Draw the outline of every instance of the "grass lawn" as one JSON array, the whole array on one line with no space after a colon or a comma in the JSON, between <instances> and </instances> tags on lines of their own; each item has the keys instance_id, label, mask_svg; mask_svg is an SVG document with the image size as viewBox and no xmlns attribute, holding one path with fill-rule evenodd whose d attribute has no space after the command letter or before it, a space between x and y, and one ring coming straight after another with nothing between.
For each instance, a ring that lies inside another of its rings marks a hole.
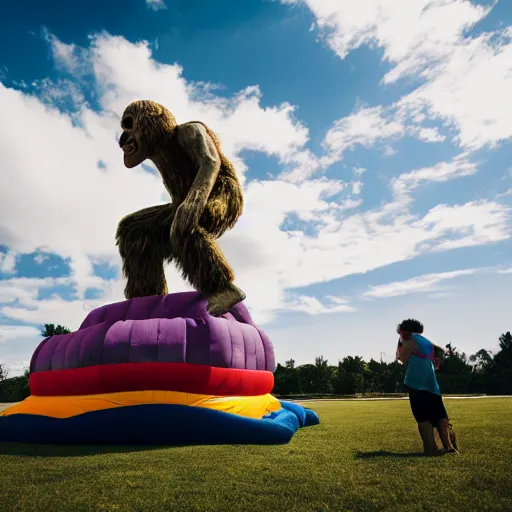
<instances>
[{"instance_id":1,"label":"grass lawn","mask_svg":"<svg viewBox=\"0 0 512 512\"><path fill-rule=\"evenodd\" d=\"M288 446L216 446L154 449L138 448L65 447L0 444L0 508L2 512L20 511L69 512L92 511L290 511L454 511L512 511L512 398L445 400L457 433L461 454L430 458L419 456L420 441L407 401L347 402L315 402L308 405L320 414L321 425L299 431Z\"/></svg>"}]
</instances>

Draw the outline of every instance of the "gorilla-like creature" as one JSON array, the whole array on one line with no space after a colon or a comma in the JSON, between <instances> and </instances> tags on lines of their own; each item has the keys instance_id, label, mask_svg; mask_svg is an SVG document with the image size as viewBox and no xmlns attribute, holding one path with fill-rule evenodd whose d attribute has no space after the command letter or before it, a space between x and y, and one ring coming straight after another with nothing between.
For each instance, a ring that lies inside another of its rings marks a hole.
<instances>
[{"instance_id":1,"label":"gorilla-like creature","mask_svg":"<svg viewBox=\"0 0 512 512\"><path fill-rule=\"evenodd\" d=\"M127 279L125 298L168 294L163 262L174 261L184 276L207 300L207 310L214 316L222 315L237 303L245 299L245 293L233 284L234 274L215 240L233 227L243 211L243 199L242 188L232 164L223 154L216 136L202 122L191 122L178 125L173 115L163 105L150 101L136 101L127 106L120 122L123 130L119 144L124 153L124 163L127 168L133 168L148 158L155 164L172 199L171 203L146 208L128 215L121 220L117 228L116 238L123 264L123 272Z\"/></svg>"}]
</instances>

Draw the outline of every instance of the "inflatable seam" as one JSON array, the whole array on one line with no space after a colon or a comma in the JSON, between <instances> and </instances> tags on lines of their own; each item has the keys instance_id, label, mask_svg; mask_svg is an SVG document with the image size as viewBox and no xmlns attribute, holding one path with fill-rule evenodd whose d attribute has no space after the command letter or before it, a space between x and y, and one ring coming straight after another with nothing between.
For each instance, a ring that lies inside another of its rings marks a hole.
<instances>
[{"instance_id":1,"label":"inflatable seam","mask_svg":"<svg viewBox=\"0 0 512 512\"><path fill-rule=\"evenodd\" d=\"M78 347L77 363L76 367L78 368L81 366L83 350L85 345L84 343L80 343ZM67 368L66 364L65 367L66 368ZM78 332L81 330L77 331Z\"/></svg>"},{"instance_id":2,"label":"inflatable seam","mask_svg":"<svg viewBox=\"0 0 512 512\"><path fill-rule=\"evenodd\" d=\"M68 342L65 346L64 353L63 357L62 368L66 368L66 364L67 356L71 343ZM83 343L80 344L83 345Z\"/></svg>"},{"instance_id":3,"label":"inflatable seam","mask_svg":"<svg viewBox=\"0 0 512 512\"><path fill-rule=\"evenodd\" d=\"M56 335L59 336L58 340L54 345L50 361L50 370L54 370L56 354L57 350L63 339L63 335Z\"/></svg>"},{"instance_id":4,"label":"inflatable seam","mask_svg":"<svg viewBox=\"0 0 512 512\"><path fill-rule=\"evenodd\" d=\"M132 362L132 350L133 346L132 341L133 331L135 323L135 321L131 321L128 337L128 345L129 343L128 350L128 362ZM124 321L127 322L126 318Z\"/></svg>"},{"instance_id":5,"label":"inflatable seam","mask_svg":"<svg viewBox=\"0 0 512 512\"><path fill-rule=\"evenodd\" d=\"M239 325L237 323L237 328L240 332L241 338L242 336L242 345L244 349L244 368L247 368L248 360L248 346L247 348L248 340L249 336L245 336L243 328Z\"/></svg>"},{"instance_id":6,"label":"inflatable seam","mask_svg":"<svg viewBox=\"0 0 512 512\"><path fill-rule=\"evenodd\" d=\"M126 321L131 308L130 307L131 305L136 303L137 302L136 299L134 300L125 302L125 305L123 309L121 318L119 319L124 319L122 320Z\"/></svg>"},{"instance_id":7,"label":"inflatable seam","mask_svg":"<svg viewBox=\"0 0 512 512\"><path fill-rule=\"evenodd\" d=\"M100 344L99 358L98 363L101 363L102 365L104 358L104 349L105 351L104 345L104 341L107 334L110 328L108 327L107 326L109 324L106 324L106 330L105 328L102 341ZM103 322L107 323L106 322L106 314Z\"/></svg>"},{"instance_id":8,"label":"inflatable seam","mask_svg":"<svg viewBox=\"0 0 512 512\"><path fill-rule=\"evenodd\" d=\"M38 358L38 356L41 350L46 344L48 342L49 338L45 338L35 350L31 359L30 366L30 372L33 372L35 368L36 362Z\"/></svg>"},{"instance_id":9,"label":"inflatable seam","mask_svg":"<svg viewBox=\"0 0 512 512\"><path fill-rule=\"evenodd\" d=\"M107 320L107 309L104 305L101 312L102 314L102 318L103 316L102 322L106 322Z\"/></svg>"},{"instance_id":10,"label":"inflatable seam","mask_svg":"<svg viewBox=\"0 0 512 512\"><path fill-rule=\"evenodd\" d=\"M160 361L160 345L161 329L160 330L161 323L161 319L158 319L157 325L156 344L156 360L159 361Z\"/></svg>"},{"instance_id":11,"label":"inflatable seam","mask_svg":"<svg viewBox=\"0 0 512 512\"><path fill-rule=\"evenodd\" d=\"M231 352L231 367L233 367L234 354L233 345L233 338L231 330L230 323L228 322L224 322L224 323L227 327L228 335L229 333Z\"/></svg>"},{"instance_id":12,"label":"inflatable seam","mask_svg":"<svg viewBox=\"0 0 512 512\"><path fill-rule=\"evenodd\" d=\"M94 358L94 362L98 363L98 362L102 361L103 357L103 343L101 343L98 351L97 344L92 344L91 342L93 352L92 353L92 357ZM98 330L93 328L86 332L83 338L80 343L80 350L83 347L89 345L85 342L85 338L90 337L90 339L95 340ZM81 353L79 353L78 363L77 366L79 366L81 359ZM98 326L102 326L102 324L97 324ZM103 336L104 338L104 333Z\"/></svg>"},{"instance_id":13,"label":"inflatable seam","mask_svg":"<svg viewBox=\"0 0 512 512\"><path fill-rule=\"evenodd\" d=\"M260 329L256 328L258 332L258 334L262 343L264 354L264 359L265 369L267 369L269 368L267 352L267 348L266 343L262 335L262 331L261 333Z\"/></svg>"},{"instance_id":14,"label":"inflatable seam","mask_svg":"<svg viewBox=\"0 0 512 512\"><path fill-rule=\"evenodd\" d=\"M79 338L77 362L77 367L79 366L81 359L80 360L81 350L85 345L84 341L89 331L89 334L92 329L79 331L83 333L81 339ZM70 350L70 347L73 347L73 341L75 345L77 344L76 340L71 339L68 342L64 351L63 369L68 368L67 361L67 356Z\"/></svg>"}]
</instances>

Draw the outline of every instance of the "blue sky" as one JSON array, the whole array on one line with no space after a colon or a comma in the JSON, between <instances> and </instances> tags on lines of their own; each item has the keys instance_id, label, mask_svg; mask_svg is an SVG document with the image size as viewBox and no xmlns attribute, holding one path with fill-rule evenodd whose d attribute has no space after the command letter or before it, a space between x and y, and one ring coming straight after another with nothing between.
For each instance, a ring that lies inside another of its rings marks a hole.
<instances>
[{"instance_id":1,"label":"blue sky","mask_svg":"<svg viewBox=\"0 0 512 512\"><path fill-rule=\"evenodd\" d=\"M497 339L509 326L511 271L510 210L512 195L511 139L512 131L512 6L507 2L408 0L311 0L177 1L113 0L83 4L55 1L51 6L10 4L0 22L0 105L5 117L0 142L2 190L0 196L0 361L21 372L38 342L37 326L47 322L62 323L75 330L91 307L123 299L117 251L113 241L116 222L126 213L165 200L163 188L150 165L130 171L124 168L115 142L120 114L129 101L143 97L162 102L182 121L200 118L213 127L244 181L247 207L242 221L221 241L254 317L273 339L279 361L292 357L302 364L321 354L333 362L347 354L390 359L395 345L394 325L405 316L415 315L425 322L427 331L439 344L450 341L468 353L497 346ZM189 289L172 267L167 273L171 291Z\"/></svg>"}]
</instances>

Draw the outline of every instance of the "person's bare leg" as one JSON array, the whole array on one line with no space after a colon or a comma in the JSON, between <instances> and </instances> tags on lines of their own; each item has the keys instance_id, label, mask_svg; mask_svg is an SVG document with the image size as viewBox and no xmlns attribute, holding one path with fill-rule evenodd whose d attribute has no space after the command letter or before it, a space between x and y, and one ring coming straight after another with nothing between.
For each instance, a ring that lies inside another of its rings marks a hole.
<instances>
[{"instance_id":1,"label":"person's bare leg","mask_svg":"<svg viewBox=\"0 0 512 512\"><path fill-rule=\"evenodd\" d=\"M434 435L434 430L432 424L428 421L418 423L418 427L419 433L423 443L424 451L424 455L438 455L439 451Z\"/></svg>"},{"instance_id":2,"label":"person's bare leg","mask_svg":"<svg viewBox=\"0 0 512 512\"><path fill-rule=\"evenodd\" d=\"M451 424L450 424L448 419L443 419L438 422L437 427L440 439L443 445L443 448L446 453L458 453L457 448L453 445L452 440L454 437L454 432L450 432L451 428Z\"/></svg>"}]
</instances>

